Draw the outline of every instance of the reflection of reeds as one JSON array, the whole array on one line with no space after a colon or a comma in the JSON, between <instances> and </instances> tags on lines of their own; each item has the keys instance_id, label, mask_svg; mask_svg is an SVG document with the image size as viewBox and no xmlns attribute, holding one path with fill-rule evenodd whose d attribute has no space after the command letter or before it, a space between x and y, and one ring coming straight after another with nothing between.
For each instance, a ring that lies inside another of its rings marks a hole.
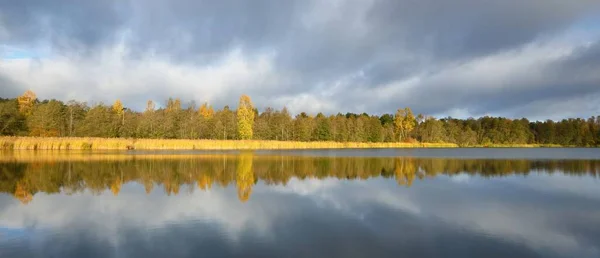
<instances>
[{"instance_id":1,"label":"reflection of reeds","mask_svg":"<svg viewBox=\"0 0 600 258\"><path fill-rule=\"evenodd\" d=\"M286 141L248 140L196 140L174 139L138 139L104 138L48 137L0 137L0 148L4 149L25 150L123 150L131 149L146 150L234 150L257 149L311 149L334 148L419 148L423 147L428 148L442 148L457 147L457 144L445 143L405 143L387 142L383 143L355 142L308 142Z\"/></svg>"}]
</instances>

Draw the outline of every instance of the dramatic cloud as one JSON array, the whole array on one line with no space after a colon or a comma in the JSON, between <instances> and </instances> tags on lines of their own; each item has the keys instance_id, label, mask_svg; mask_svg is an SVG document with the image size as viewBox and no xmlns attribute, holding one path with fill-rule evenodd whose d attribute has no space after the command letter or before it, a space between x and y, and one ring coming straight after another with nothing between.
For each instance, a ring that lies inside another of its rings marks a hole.
<instances>
[{"instance_id":1,"label":"dramatic cloud","mask_svg":"<svg viewBox=\"0 0 600 258\"><path fill-rule=\"evenodd\" d=\"M186 0L170 1L83 1L0 0L0 84L2 97L13 97L27 89L34 89L41 98L79 99L91 102L111 102L120 97L129 107L141 109L148 98L161 103L169 96L181 98L185 101L210 102L216 106L235 105L240 94L249 94L259 108L287 106L292 112L362 112L377 113L392 112L399 107L410 106L417 112L441 116L459 116L498 115L538 119L598 115L600 108L593 100L600 96L600 18L600 3L596 0L535 0L481 1L469 0L435 1L390 0L282 1L261 0L248 2L215 0L199 1Z\"/></svg>"}]
</instances>

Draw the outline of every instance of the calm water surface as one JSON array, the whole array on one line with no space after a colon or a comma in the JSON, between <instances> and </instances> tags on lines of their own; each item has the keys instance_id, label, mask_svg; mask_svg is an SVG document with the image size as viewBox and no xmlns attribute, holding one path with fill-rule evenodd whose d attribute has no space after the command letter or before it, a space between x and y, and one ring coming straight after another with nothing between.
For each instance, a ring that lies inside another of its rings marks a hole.
<instances>
[{"instance_id":1,"label":"calm water surface","mask_svg":"<svg viewBox=\"0 0 600 258\"><path fill-rule=\"evenodd\" d=\"M16 152L0 153L0 257L330 257L600 257L600 149L485 149L393 150L331 150L231 152L108 152L100 153Z\"/></svg>"}]
</instances>

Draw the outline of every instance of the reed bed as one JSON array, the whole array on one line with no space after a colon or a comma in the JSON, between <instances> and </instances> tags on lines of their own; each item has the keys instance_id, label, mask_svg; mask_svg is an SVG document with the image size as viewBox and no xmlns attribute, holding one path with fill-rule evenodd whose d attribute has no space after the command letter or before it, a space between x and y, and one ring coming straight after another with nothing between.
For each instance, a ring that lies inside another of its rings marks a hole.
<instances>
[{"instance_id":1,"label":"reed bed","mask_svg":"<svg viewBox=\"0 0 600 258\"><path fill-rule=\"evenodd\" d=\"M407 143L387 142L383 143L357 142L309 142L287 141L253 140L201 140L179 139L128 139L122 138L60 137L0 137L0 149L11 150L129 150L234 150L282 149L321 149L354 148L453 148L458 146L452 143Z\"/></svg>"}]
</instances>

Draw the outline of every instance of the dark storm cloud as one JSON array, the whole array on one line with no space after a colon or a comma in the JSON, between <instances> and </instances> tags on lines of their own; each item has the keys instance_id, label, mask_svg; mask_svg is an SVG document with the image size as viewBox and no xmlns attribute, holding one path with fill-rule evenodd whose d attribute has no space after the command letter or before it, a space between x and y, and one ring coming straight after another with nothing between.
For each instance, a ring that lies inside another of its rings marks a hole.
<instances>
[{"instance_id":1,"label":"dark storm cloud","mask_svg":"<svg viewBox=\"0 0 600 258\"><path fill-rule=\"evenodd\" d=\"M22 93L21 91L22 87L12 80L8 78L6 78L0 74L0 98L13 98L17 96Z\"/></svg>"},{"instance_id":2,"label":"dark storm cloud","mask_svg":"<svg viewBox=\"0 0 600 258\"><path fill-rule=\"evenodd\" d=\"M369 13L373 23L381 27L389 27L382 34L384 38L397 37L404 37L407 43L414 48L420 48L437 56L453 58L472 55L485 54L509 48L532 41L536 37L543 34L563 29L588 12L591 6L597 5L597 1L589 0L567 2L563 1L530 0L484 1L463 0L445 1L426 0L422 1L386 1L378 0Z\"/></svg>"},{"instance_id":3,"label":"dark storm cloud","mask_svg":"<svg viewBox=\"0 0 600 258\"><path fill-rule=\"evenodd\" d=\"M302 11L301 1L274 1L270 0L248 1L195 1L191 0L169 1L153 0L149 1L133 1L133 15L129 21L128 30L131 44L142 51L151 50L163 53L181 61L206 62L214 61L227 52L236 47L247 49L250 54L257 51L273 48L289 33L294 21Z\"/></svg>"},{"instance_id":4,"label":"dark storm cloud","mask_svg":"<svg viewBox=\"0 0 600 258\"><path fill-rule=\"evenodd\" d=\"M143 83L148 90L140 94L141 85L134 86L138 91L117 96L137 107L143 106L146 99L156 99L168 95L188 96L192 93L211 96L210 101L218 106L235 104L235 94L248 93L255 98L259 107L282 105L301 96L307 96L313 102L299 101L298 108L315 107L314 101L328 102L320 111L330 112L392 112L400 106L410 106L419 112L430 114L447 114L452 109L463 110L475 115L494 112L529 104L533 101L574 98L599 92L594 88L600 81L593 73L598 68L597 47L582 47L580 40L572 40L573 45L580 48L571 55L541 64L535 75L505 74L507 83L499 86L484 78L456 79L446 74L464 65L507 52L516 51L530 44L566 35L582 20L598 15L600 4L597 0L563 1L559 0L497 1L456 0L452 1L375 0L371 1L282 1L269 0L249 1L194 1L190 0L170 1L76 1L72 0L44 1L27 0L21 1L0 0L0 44L26 48L50 48L53 55L73 57L75 61L121 45L128 50L120 57L126 61L139 60L143 63L149 56L175 66L194 67L200 69L218 66L234 51L239 51L246 62L255 63L265 56L269 56L270 73L279 79L254 79L230 84L229 88L203 83L206 78L199 79L198 86L186 90L164 76L149 74L157 80ZM416 78L414 85L404 91L383 89ZM600 33L598 28L587 31L596 45ZM370 91L391 91L383 97L371 96ZM74 83L63 87L74 89L81 86ZM529 114L507 114L524 117ZM222 92L216 93L217 88L223 88Z\"/></svg>"},{"instance_id":5,"label":"dark storm cloud","mask_svg":"<svg viewBox=\"0 0 600 258\"><path fill-rule=\"evenodd\" d=\"M414 103L410 103L427 113L434 113L446 107L461 108L466 108L474 115L484 115L488 113L502 114L504 110L526 105L539 100L555 102L583 97L593 94L600 94L600 76L597 72L600 68L600 42L593 45L575 49L571 55L561 58L543 67L529 67L525 73L511 78L501 78L506 81L501 87L495 90L485 90L484 84L478 86L479 81L475 80L468 81L473 85L468 85L459 80L454 81L449 78L443 87L433 84L427 85L414 89L411 96L416 97ZM547 112L552 115L561 110L553 110L548 107ZM419 103L419 100L428 100L434 103ZM472 90L465 92L460 89L465 87ZM581 114L581 116L590 116L594 113ZM520 117L524 114L514 114L513 117ZM485 73L480 76L490 76ZM550 118L561 118L554 116ZM436 101L431 101L433 97Z\"/></svg>"},{"instance_id":6,"label":"dark storm cloud","mask_svg":"<svg viewBox=\"0 0 600 258\"><path fill-rule=\"evenodd\" d=\"M21 0L17 1L7 0L0 0L0 25L4 24L9 36L5 41L11 44L26 45L39 44L41 40L52 47L60 49L63 54L75 50L86 51L105 44L110 44L114 39L116 30L122 25L126 18L128 9L124 2L115 0L97 1L59 0L55 1L33 0Z\"/></svg>"},{"instance_id":7,"label":"dark storm cloud","mask_svg":"<svg viewBox=\"0 0 600 258\"><path fill-rule=\"evenodd\" d=\"M541 71L543 77L537 84L531 83L536 87L525 88L517 94L511 94L507 92L502 101L493 101L479 107L479 112L502 110L512 106L517 106L525 104L541 99L557 102L566 99L578 98L595 94L600 94L600 59L600 43L596 43L591 46L581 47L576 49L573 54L557 62L550 65ZM558 110L547 110L550 112L554 112Z\"/></svg>"},{"instance_id":8,"label":"dark storm cloud","mask_svg":"<svg viewBox=\"0 0 600 258\"><path fill-rule=\"evenodd\" d=\"M476 1L468 0L446 1L390 1L380 0L371 5L357 5L357 1L329 13L334 17L327 20L326 24L318 24L296 34L296 39L284 46L287 51L282 51L280 60L294 70L299 70L320 79L334 79L349 72L377 67L371 74L366 75L375 82L383 82L401 78L403 74L423 70L434 70L444 63L462 61L475 57L488 55L527 43L539 36L558 31L569 26L575 21L588 14L591 7L598 6L597 1L578 1L574 2L533 0L524 2L516 0L504 1Z\"/></svg>"}]
</instances>

